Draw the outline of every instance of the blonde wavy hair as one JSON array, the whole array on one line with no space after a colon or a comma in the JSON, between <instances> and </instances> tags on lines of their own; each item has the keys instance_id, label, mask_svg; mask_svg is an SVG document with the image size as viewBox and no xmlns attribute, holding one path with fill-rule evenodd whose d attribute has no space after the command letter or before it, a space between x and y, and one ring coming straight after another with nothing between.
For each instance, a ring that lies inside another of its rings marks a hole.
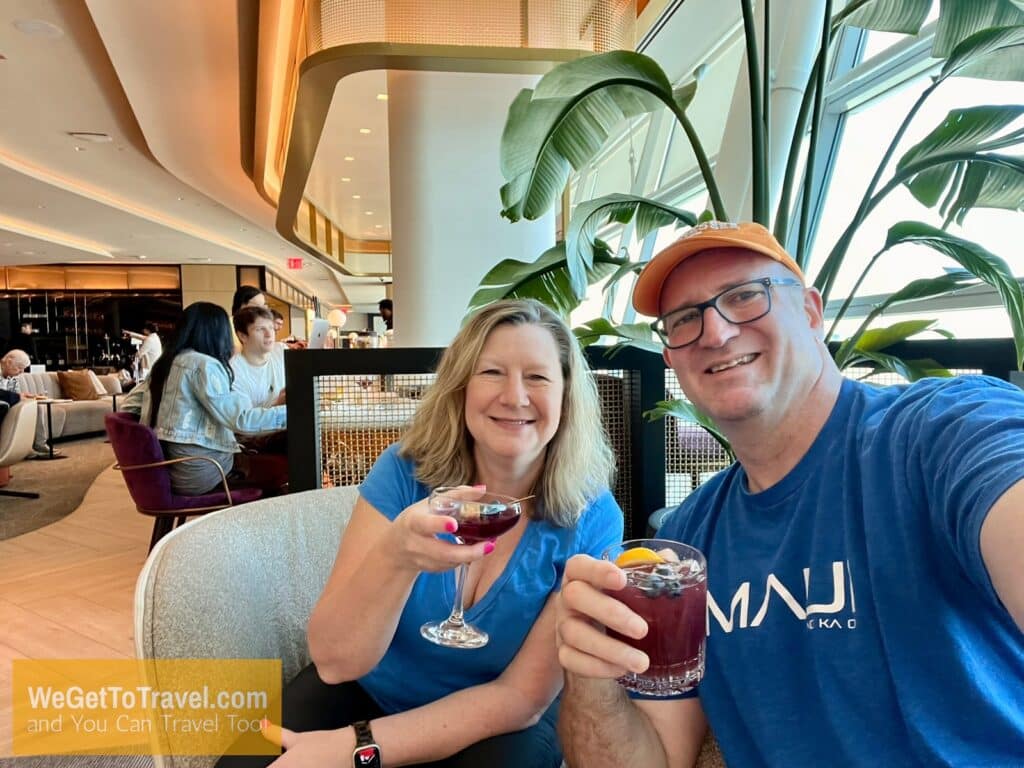
<instances>
[{"instance_id":1,"label":"blonde wavy hair","mask_svg":"<svg viewBox=\"0 0 1024 768\"><path fill-rule=\"evenodd\" d=\"M469 318L443 355L437 369L436 382L429 388L409 428L400 441L400 454L416 463L417 478L428 487L468 484L474 480L473 438L465 424L465 391L486 341L493 330L504 325L536 325L549 331L557 346L564 383L559 427L547 447L544 465L536 492L539 502L534 517L562 527L573 527L587 504L610 485L615 461L603 427L597 388L574 335L559 316L535 299L499 301L483 308Z\"/></svg>"}]
</instances>

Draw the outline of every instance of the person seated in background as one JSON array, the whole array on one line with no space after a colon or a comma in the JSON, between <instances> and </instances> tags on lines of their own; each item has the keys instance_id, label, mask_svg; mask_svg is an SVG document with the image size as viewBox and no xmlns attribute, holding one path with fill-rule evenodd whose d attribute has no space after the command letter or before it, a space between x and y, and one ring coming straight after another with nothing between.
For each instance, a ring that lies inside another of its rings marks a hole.
<instances>
[{"instance_id":1,"label":"person seated in background","mask_svg":"<svg viewBox=\"0 0 1024 768\"><path fill-rule=\"evenodd\" d=\"M234 375L232 389L247 396L254 406L271 407L285 404L285 376L283 352L275 340L272 313L264 307L250 306L241 308L232 320L237 338L242 345L241 350L232 357L230 362ZM241 434L235 435L243 449L238 458L237 467L246 477L259 478L259 486L268 491L282 492L288 484L287 433L283 429L259 434Z\"/></svg>"},{"instance_id":2,"label":"person seated in background","mask_svg":"<svg viewBox=\"0 0 1024 768\"><path fill-rule=\"evenodd\" d=\"M231 357L230 363L234 374L232 389L247 395L254 406L267 407L284 404L285 376L283 355L275 340L274 322L271 311L263 307L253 306L240 309L233 317L232 321L236 335L241 345L241 350Z\"/></svg>"},{"instance_id":3,"label":"person seated in background","mask_svg":"<svg viewBox=\"0 0 1024 768\"><path fill-rule=\"evenodd\" d=\"M234 433L258 433L284 429L285 406L255 407L247 395L232 390L233 372L229 361L232 353L231 326L223 309L209 302L196 302L185 309L175 336L154 366L149 378L135 389L124 405L126 411L139 407L142 422L151 426L160 439L166 459L183 458L199 459L169 465L173 493L185 495L201 495L220 488L222 484L221 469L225 475L231 472L239 448Z\"/></svg>"},{"instance_id":4,"label":"person seated in background","mask_svg":"<svg viewBox=\"0 0 1024 768\"><path fill-rule=\"evenodd\" d=\"M555 653L553 601L565 562L576 553L598 554L623 535L622 513L608 489L614 459L602 426L597 389L572 332L557 315L537 301L500 301L480 310L467 321L441 359L436 378L401 441L385 450L365 479L330 576L308 624L308 640L313 663L285 688L282 710L284 730L268 723L263 732L288 750L281 764L300 766L347 765L356 745L356 727L370 731L386 765L466 766L556 768L562 760L554 728L562 679ZM463 485L524 499L522 520L497 540L461 545L440 536L458 531L456 519L432 513L427 500L432 489ZM487 646L470 651L441 647L422 638L419 627L449 611L455 589L454 567L470 564L463 598L469 620L491 636ZM218 768L268 765L273 757L223 757Z\"/></svg>"},{"instance_id":5,"label":"person seated in background","mask_svg":"<svg viewBox=\"0 0 1024 768\"><path fill-rule=\"evenodd\" d=\"M305 349L307 346L307 342L301 339L297 339L294 335L289 335L288 337L278 342L278 346L282 349ZM274 320L274 326L275 334L280 333L284 326L284 318L282 314L275 309L270 309Z\"/></svg>"},{"instance_id":6,"label":"person seated in background","mask_svg":"<svg viewBox=\"0 0 1024 768\"><path fill-rule=\"evenodd\" d=\"M12 349L0 359L0 402L6 407L0 407L0 422L12 406L22 399L44 399L44 397L21 391L21 382L18 377L28 369L31 363L28 354L20 349ZM49 455L48 437L46 419L38 418L36 424L36 429L31 453L28 458L36 458ZM62 455L60 450L54 449L53 456Z\"/></svg>"},{"instance_id":7,"label":"person seated in background","mask_svg":"<svg viewBox=\"0 0 1024 768\"><path fill-rule=\"evenodd\" d=\"M261 290L252 286L244 285L237 288L233 296L232 302L231 315L234 316L241 308L249 306L256 306L266 308L267 303L266 298Z\"/></svg>"},{"instance_id":8,"label":"person seated in background","mask_svg":"<svg viewBox=\"0 0 1024 768\"><path fill-rule=\"evenodd\" d=\"M30 363L29 356L21 349L12 349L0 359L0 421L1 423L11 407L20 401L21 397L20 390L20 382L17 377L29 367Z\"/></svg>"}]
</instances>

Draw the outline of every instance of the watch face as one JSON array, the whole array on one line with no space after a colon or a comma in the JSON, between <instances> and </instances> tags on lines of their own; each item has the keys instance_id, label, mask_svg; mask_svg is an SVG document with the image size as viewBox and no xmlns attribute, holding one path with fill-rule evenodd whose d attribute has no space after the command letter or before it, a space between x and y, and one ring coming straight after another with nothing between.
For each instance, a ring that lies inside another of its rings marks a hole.
<instances>
[{"instance_id":1,"label":"watch face","mask_svg":"<svg viewBox=\"0 0 1024 768\"><path fill-rule=\"evenodd\" d=\"M372 745L364 747L358 748L353 752L353 763L356 768L381 768L381 764L379 748L375 745Z\"/></svg>"}]
</instances>

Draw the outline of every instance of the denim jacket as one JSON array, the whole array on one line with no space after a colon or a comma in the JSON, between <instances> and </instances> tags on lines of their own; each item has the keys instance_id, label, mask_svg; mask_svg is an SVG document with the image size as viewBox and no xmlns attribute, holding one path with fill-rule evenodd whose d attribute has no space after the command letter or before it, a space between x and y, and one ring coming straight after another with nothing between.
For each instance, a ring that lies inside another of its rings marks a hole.
<instances>
[{"instance_id":1,"label":"denim jacket","mask_svg":"<svg viewBox=\"0 0 1024 768\"><path fill-rule=\"evenodd\" d=\"M175 357L164 386L155 428L158 438L163 441L193 444L219 451L235 452L239 449L233 433L258 433L284 429L286 425L286 409L283 405L266 408L254 407L246 395L231 390L229 377L225 369L215 358L187 349ZM148 424L152 401L146 386L142 391L141 420Z\"/></svg>"}]
</instances>

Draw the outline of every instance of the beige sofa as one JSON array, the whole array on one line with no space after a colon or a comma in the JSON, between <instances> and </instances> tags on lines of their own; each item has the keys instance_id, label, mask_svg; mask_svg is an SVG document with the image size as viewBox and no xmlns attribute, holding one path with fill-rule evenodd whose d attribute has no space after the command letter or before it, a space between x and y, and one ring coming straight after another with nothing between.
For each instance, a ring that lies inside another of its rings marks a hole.
<instances>
[{"instance_id":1,"label":"beige sofa","mask_svg":"<svg viewBox=\"0 0 1024 768\"><path fill-rule=\"evenodd\" d=\"M96 377L104 393L96 400L86 400L59 402L51 405L53 438L58 439L92 433L100 433L104 431L104 416L113 410L113 395L121 394L122 390L116 373ZM40 395L59 400L64 398L56 371L42 373L24 373L19 376L20 391L27 394ZM39 420L45 424L47 418L45 408L41 405L39 409Z\"/></svg>"}]
</instances>

